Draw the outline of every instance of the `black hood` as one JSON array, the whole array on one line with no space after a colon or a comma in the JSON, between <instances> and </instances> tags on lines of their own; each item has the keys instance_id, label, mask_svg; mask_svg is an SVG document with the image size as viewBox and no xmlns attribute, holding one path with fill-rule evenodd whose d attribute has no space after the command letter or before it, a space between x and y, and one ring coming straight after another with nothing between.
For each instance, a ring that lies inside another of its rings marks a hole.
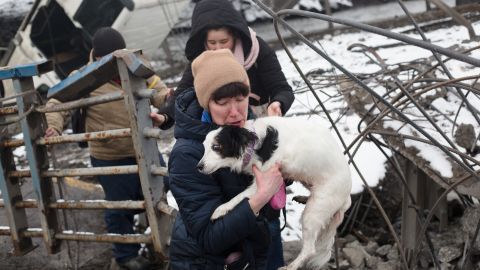
<instances>
[{"instance_id":1,"label":"black hood","mask_svg":"<svg viewBox=\"0 0 480 270\"><path fill-rule=\"evenodd\" d=\"M233 5L227 0L201 0L195 7L192 16L192 27L189 39L188 39L185 50L185 55L188 60L192 61L205 50L205 40L206 30L215 27L225 26L235 31L235 34L242 39L242 43L245 55L249 54L252 44L249 30L246 22L238 11L234 9Z\"/></svg>"}]
</instances>

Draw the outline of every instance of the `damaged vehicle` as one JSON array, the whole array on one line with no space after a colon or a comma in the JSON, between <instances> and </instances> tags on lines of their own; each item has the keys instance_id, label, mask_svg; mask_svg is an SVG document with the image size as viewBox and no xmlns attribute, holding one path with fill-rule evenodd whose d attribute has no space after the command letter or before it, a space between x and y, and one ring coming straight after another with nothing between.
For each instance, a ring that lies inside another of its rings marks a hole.
<instances>
[{"instance_id":1,"label":"damaged vehicle","mask_svg":"<svg viewBox=\"0 0 480 270\"><path fill-rule=\"evenodd\" d=\"M144 53L148 55L154 52L161 44L177 21L183 9L188 6L190 0L105 0L101 1L89 0L36 0L33 4L31 10L26 16L0 62L0 66L14 66L51 60L55 69L34 80L40 91L47 91L48 87L67 77L73 71L88 63L92 36L98 28L108 26L115 28L123 35L130 49L142 49ZM0 87L3 97L13 96L13 87L11 81L5 80ZM148 24L145 24L145 18L148 18Z\"/></svg>"}]
</instances>

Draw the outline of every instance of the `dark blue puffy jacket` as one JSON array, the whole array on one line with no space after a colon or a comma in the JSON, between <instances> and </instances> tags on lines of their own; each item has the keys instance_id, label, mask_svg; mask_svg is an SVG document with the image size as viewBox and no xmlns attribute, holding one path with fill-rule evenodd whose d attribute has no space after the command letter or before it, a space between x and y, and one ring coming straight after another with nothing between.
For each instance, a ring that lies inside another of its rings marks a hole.
<instances>
[{"instance_id":1,"label":"dark blue puffy jacket","mask_svg":"<svg viewBox=\"0 0 480 270\"><path fill-rule=\"evenodd\" d=\"M216 208L242 191L252 182L251 176L231 173L228 169L222 169L211 175L200 174L196 167L204 152L202 143L207 133L217 127L212 124L201 122L201 114L203 110L198 103L192 87L180 95L176 101L176 121L174 133L176 141L171 153L168 166L170 179L170 187L179 207L179 213L172 232L170 247L171 270L188 269L223 269L226 256L234 251L242 251L245 257L250 263L250 269L264 269L267 251L270 237L266 220L261 214L257 218L246 199L223 217L215 221L211 221L210 217Z\"/></svg>"}]
</instances>

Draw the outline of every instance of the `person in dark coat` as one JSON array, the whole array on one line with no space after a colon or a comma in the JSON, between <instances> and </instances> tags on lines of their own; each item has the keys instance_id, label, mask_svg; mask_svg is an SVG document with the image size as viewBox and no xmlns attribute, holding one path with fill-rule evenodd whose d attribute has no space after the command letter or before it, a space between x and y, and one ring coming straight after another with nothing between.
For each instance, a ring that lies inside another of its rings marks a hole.
<instances>
[{"instance_id":1,"label":"person in dark coat","mask_svg":"<svg viewBox=\"0 0 480 270\"><path fill-rule=\"evenodd\" d=\"M287 82L275 53L264 40L257 36L253 30L249 28L246 22L241 15L228 0L203 0L196 4L192 16L192 26L190 36L185 47L185 55L190 63L186 68L169 104L160 111L168 120L162 124L162 128L173 126L174 120L174 98L187 89L193 86L193 78L191 69L191 62L205 50L213 50L225 48L230 49L247 71L250 82L250 106L268 105L267 110L267 115L284 115L292 105L294 98L292 89Z\"/></svg>"},{"instance_id":2,"label":"person in dark coat","mask_svg":"<svg viewBox=\"0 0 480 270\"><path fill-rule=\"evenodd\" d=\"M235 10L230 2L225 0L203 0L196 4L192 17L192 29L185 50L185 55L188 60L192 61L206 50L230 49L238 60L244 67L248 75L251 89L249 101L250 105L257 108L261 105L267 105L267 115L284 115L291 106L294 100L293 91L287 82L275 53L264 40L257 36L253 30L249 28L246 22L239 12ZM168 101L168 105L160 109L159 121L163 121L160 127L164 129L172 126L175 120L174 99L187 89L193 86L193 77L190 63L186 68L172 98ZM273 243L269 252L269 263L267 269L277 269L279 265L284 265L283 250L280 231L279 210L270 209L269 214Z\"/></svg>"},{"instance_id":3,"label":"person in dark coat","mask_svg":"<svg viewBox=\"0 0 480 270\"><path fill-rule=\"evenodd\" d=\"M176 142L172 150L169 161L170 188L180 210L172 231L170 246L170 266L172 270L189 269L265 269L270 241L270 232L265 208L271 198L279 189L284 182L279 164L264 172L259 171L256 167L253 168L257 182L258 192L249 199L245 199L225 216L213 221L210 218L216 208L237 195L250 185L253 178L248 175L234 173L227 169L221 169L210 175L204 175L197 170L197 165L204 153L203 142L207 133L221 125L234 125L243 127L250 113L248 102L249 86L248 77L244 69L235 59L229 50L206 51L192 63L195 88L187 89L180 94L176 102L176 120L174 132Z\"/></svg>"}]
</instances>

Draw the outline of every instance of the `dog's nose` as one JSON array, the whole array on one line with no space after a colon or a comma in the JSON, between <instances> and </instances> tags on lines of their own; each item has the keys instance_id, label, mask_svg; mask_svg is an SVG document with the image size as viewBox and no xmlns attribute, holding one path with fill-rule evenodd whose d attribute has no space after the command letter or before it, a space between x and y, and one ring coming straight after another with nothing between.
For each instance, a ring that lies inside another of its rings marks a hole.
<instances>
[{"instance_id":1,"label":"dog's nose","mask_svg":"<svg viewBox=\"0 0 480 270\"><path fill-rule=\"evenodd\" d=\"M197 170L202 171L203 171L204 167L204 164L203 163L199 163L197 166Z\"/></svg>"}]
</instances>

